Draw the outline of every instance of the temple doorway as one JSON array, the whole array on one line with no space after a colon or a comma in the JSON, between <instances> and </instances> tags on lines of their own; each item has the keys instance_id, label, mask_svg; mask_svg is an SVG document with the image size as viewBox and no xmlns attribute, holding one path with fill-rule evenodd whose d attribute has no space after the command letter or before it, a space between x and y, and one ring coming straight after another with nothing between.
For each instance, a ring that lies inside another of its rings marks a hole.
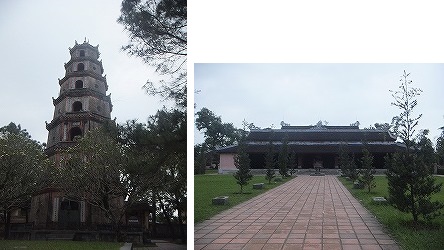
<instances>
[{"instance_id":1,"label":"temple doorway","mask_svg":"<svg viewBox=\"0 0 444 250\"><path fill-rule=\"evenodd\" d=\"M61 202L60 206L59 217L59 225L60 229L75 229L79 228L80 224L80 203L76 201L66 199Z\"/></svg>"}]
</instances>

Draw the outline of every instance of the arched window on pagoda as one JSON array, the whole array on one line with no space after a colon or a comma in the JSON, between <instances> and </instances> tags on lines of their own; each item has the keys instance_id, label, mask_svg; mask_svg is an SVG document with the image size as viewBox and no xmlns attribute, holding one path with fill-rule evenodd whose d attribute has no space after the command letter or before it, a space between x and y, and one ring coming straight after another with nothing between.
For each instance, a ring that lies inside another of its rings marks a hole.
<instances>
[{"instance_id":1,"label":"arched window on pagoda","mask_svg":"<svg viewBox=\"0 0 444 250\"><path fill-rule=\"evenodd\" d=\"M82 132L80 128L78 127L74 127L72 128L71 128L69 133L70 135L69 139L71 140L69 141L73 141L77 138L82 136Z\"/></svg>"},{"instance_id":2,"label":"arched window on pagoda","mask_svg":"<svg viewBox=\"0 0 444 250\"><path fill-rule=\"evenodd\" d=\"M84 69L85 68L83 63L79 63L78 65L77 63L77 71L83 71Z\"/></svg>"},{"instance_id":3,"label":"arched window on pagoda","mask_svg":"<svg viewBox=\"0 0 444 250\"><path fill-rule=\"evenodd\" d=\"M72 108L73 112L77 112L82 111L82 103L80 101L76 101L75 103L74 101Z\"/></svg>"},{"instance_id":4,"label":"arched window on pagoda","mask_svg":"<svg viewBox=\"0 0 444 250\"><path fill-rule=\"evenodd\" d=\"M75 87L76 89L83 88L83 81L81 80L77 80L75 83Z\"/></svg>"}]
</instances>

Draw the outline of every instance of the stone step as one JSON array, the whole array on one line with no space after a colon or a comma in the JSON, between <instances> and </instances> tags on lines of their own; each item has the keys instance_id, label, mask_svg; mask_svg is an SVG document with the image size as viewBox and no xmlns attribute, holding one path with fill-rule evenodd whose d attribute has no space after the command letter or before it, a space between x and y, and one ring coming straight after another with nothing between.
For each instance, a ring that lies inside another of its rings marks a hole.
<instances>
[{"instance_id":1,"label":"stone step","mask_svg":"<svg viewBox=\"0 0 444 250\"><path fill-rule=\"evenodd\" d=\"M54 233L52 234L48 234L46 237L47 240L73 240L75 235L74 233Z\"/></svg>"}]
</instances>

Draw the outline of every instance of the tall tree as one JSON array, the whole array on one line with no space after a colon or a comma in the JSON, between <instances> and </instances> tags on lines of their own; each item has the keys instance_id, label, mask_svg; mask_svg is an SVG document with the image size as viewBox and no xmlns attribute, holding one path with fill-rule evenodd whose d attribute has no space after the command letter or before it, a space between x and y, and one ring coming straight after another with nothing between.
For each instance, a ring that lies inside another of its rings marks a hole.
<instances>
[{"instance_id":1,"label":"tall tree","mask_svg":"<svg viewBox=\"0 0 444 250\"><path fill-rule=\"evenodd\" d=\"M205 156L201 156L199 152L196 152L196 157L206 157L209 163L219 164L219 160L218 156L215 152L216 149L227 146L232 145L236 142L238 142L242 136L246 136L243 131L243 130L235 128L232 123L226 123L222 122L222 119L209 109L204 107L199 111L195 113L196 117L195 124L197 129L204 132L204 143L202 144L206 149L205 153L204 151Z\"/></svg>"},{"instance_id":2,"label":"tall tree","mask_svg":"<svg viewBox=\"0 0 444 250\"><path fill-rule=\"evenodd\" d=\"M101 128L88 133L80 139L77 145L69 149L64 155L60 169L61 180L70 180L59 183L67 196L78 200L82 200L102 211L112 224L119 241L121 240L121 227L123 218L128 207L135 201L131 191L131 181L129 177L125 156L120 146L108 135Z\"/></svg>"},{"instance_id":3,"label":"tall tree","mask_svg":"<svg viewBox=\"0 0 444 250\"><path fill-rule=\"evenodd\" d=\"M156 67L156 71L168 78L160 81L160 86L152 81L148 81L144 87L151 94L158 94L167 99L173 99L179 107L186 107L186 78L187 74L186 70L187 50L187 0L122 0L121 16L116 20L123 25L125 29L129 32L130 38L129 44L122 48L131 55L135 55L141 58L147 63Z\"/></svg>"},{"instance_id":4,"label":"tall tree","mask_svg":"<svg viewBox=\"0 0 444 250\"><path fill-rule=\"evenodd\" d=\"M6 223L5 228L5 237L9 237L9 229L10 217L12 209L23 207L30 202L31 195L45 185L46 174L49 164L43 152L43 148L36 141L32 140L30 135L26 131L21 129L19 124L17 127L13 122L7 126L0 128L0 210L4 211L3 217Z\"/></svg>"},{"instance_id":5,"label":"tall tree","mask_svg":"<svg viewBox=\"0 0 444 250\"><path fill-rule=\"evenodd\" d=\"M186 115L178 110L168 110L164 109L159 111L148 120L148 124L142 124L135 121L131 121L120 127L121 132L120 139L127 150L125 154L128 156L129 174L133 190L135 190L139 193L138 200L149 201L156 210L153 215L154 228L151 230L156 231L155 224L156 226L157 215L162 218L171 226L173 222L179 224L181 232L182 239L185 240L185 236L184 226L186 209L186 121L183 116Z\"/></svg>"},{"instance_id":6,"label":"tall tree","mask_svg":"<svg viewBox=\"0 0 444 250\"><path fill-rule=\"evenodd\" d=\"M425 165L428 166L431 171L433 171L433 166L437 161L437 156L433 147L433 144L431 140L427 137L429 133L429 129L425 129L420 131L420 133L416 136L415 140L416 144L415 145L416 151L419 157L421 157L424 162Z\"/></svg>"},{"instance_id":7,"label":"tall tree","mask_svg":"<svg viewBox=\"0 0 444 250\"><path fill-rule=\"evenodd\" d=\"M219 147L224 147L232 144L238 141L241 136L241 134L238 129L235 128L232 123L223 123L221 117L216 115L215 113L205 107L196 113L196 121L195 119L196 128L200 131L204 131L205 143L210 150L213 150Z\"/></svg>"},{"instance_id":8,"label":"tall tree","mask_svg":"<svg viewBox=\"0 0 444 250\"><path fill-rule=\"evenodd\" d=\"M152 144L156 146L156 150L152 150L156 154L153 162L160 167L161 180L162 186L156 189L159 191L159 203L166 202L171 204L171 209L170 214L177 214L172 219L176 218L177 223L178 221L182 242L186 241L185 223L186 219L187 189L187 164L186 159L187 151L186 146L187 130L185 114L176 108L175 110L161 110L149 120L147 126Z\"/></svg>"},{"instance_id":9,"label":"tall tree","mask_svg":"<svg viewBox=\"0 0 444 250\"><path fill-rule=\"evenodd\" d=\"M18 135L22 135L22 136L27 138L31 138L31 137L27 131L26 129L22 129L20 124L16 125L14 122L10 122L9 124L5 126L0 128L0 132L2 133L6 133L6 132Z\"/></svg>"},{"instance_id":10,"label":"tall tree","mask_svg":"<svg viewBox=\"0 0 444 250\"><path fill-rule=\"evenodd\" d=\"M385 130L389 130L391 127L392 126L388 123L375 123L374 126L377 129Z\"/></svg>"},{"instance_id":11,"label":"tall tree","mask_svg":"<svg viewBox=\"0 0 444 250\"><path fill-rule=\"evenodd\" d=\"M412 80L408 79L410 73L406 73L406 70L400 79L401 83L397 91L390 90L395 101L390 103L402 111L399 115L393 117L392 121L395 134L403 140L408 150L412 147L412 140L415 132L415 128L418 124L419 120L422 116L422 114L415 116L413 112L418 103L416 98L422 93L421 89L412 87Z\"/></svg>"},{"instance_id":12,"label":"tall tree","mask_svg":"<svg viewBox=\"0 0 444 250\"><path fill-rule=\"evenodd\" d=\"M436 151L438 159L438 164L442 165L440 166L444 165L444 127L441 127L442 132L440 136L437 138L436 145Z\"/></svg>"},{"instance_id":13,"label":"tall tree","mask_svg":"<svg viewBox=\"0 0 444 250\"><path fill-rule=\"evenodd\" d=\"M205 143L200 144L194 145L194 173L197 174L204 174L205 172L205 168L207 164L207 154L209 154L207 151L207 147Z\"/></svg>"},{"instance_id":14,"label":"tall tree","mask_svg":"<svg viewBox=\"0 0 444 250\"><path fill-rule=\"evenodd\" d=\"M142 136L144 143L132 145L145 154L141 157L135 162L136 169L145 166L144 172L148 171L146 166L157 166L155 173L161 175L157 180L164 181L168 184L161 187L146 180L146 189L152 192L153 208L160 202L164 216L177 214L183 240L186 240L183 223L185 221L186 207L186 140L187 73L186 69L187 53L187 0L122 0L121 16L117 20L129 31L130 39L129 44L123 47L124 51L141 58L148 64L154 66L163 79L158 82L148 81L143 87L150 95L158 95L167 100L173 100L176 105L174 109L170 110L163 109L158 111L156 115L151 117ZM178 211L174 212L164 210L170 208Z\"/></svg>"},{"instance_id":15,"label":"tall tree","mask_svg":"<svg viewBox=\"0 0 444 250\"><path fill-rule=\"evenodd\" d=\"M431 174L430 168L424 158L419 151L418 143L414 139L415 128L418 124L421 114L417 116L413 114L414 109L417 105L417 98L423 90L412 87L412 81L408 79L409 75L404 71L398 91L391 91L392 95L395 100L392 104L401 110L401 113L393 118L395 131L400 138L404 141L406 148L404 151L395 153L392 157L386 158L388 167L387 173L389 194L389 202L396 208L401 211L411 213L413 217L413 221L417 224L419 216L423 216L426 220L430 220L438 214L443 205L436 201L431 201L432 195L440 191L442 185L435 184L435 180Z\"/></svg>"}]
</instances>

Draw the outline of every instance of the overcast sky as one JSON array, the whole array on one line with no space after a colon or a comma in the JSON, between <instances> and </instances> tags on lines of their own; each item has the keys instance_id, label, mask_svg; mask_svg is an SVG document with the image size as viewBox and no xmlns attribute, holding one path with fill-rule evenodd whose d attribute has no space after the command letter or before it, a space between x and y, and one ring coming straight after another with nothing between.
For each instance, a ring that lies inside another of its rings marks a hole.
<instances>
[{"instance_id":1,"label":"overcast sky","mask_svg":"<svg viewBox=\"0 0 444 250\"><path fill-rule=\"evenodd\" d=\"M424 114L418 125L418 130L428 128L431 132L430 137L434 142L441 132L438 128L444 126L443 96L444 90L444 64L194 64L195 89L199 91L195 96L196 110L206 107L222 118L223 122L233 123L235 127L242 128L242 121L245 120L262 128L271 127L280 128L281 121L294 125L314 125L319 121L327 121L329 125L349 125L359 120L361 129L377 123L391 123L392 117L400 113L399 109L391 105L393 98L388 90L397 90L404 70L411 75L409 79L413 81L412 86L420 88L424 91L417 99L419 104L415 110L415 115ZM198 144L203 141L202 135L196 131L195 139Z\"/></svg>"},{"instance_id":2,"label":"overcast sky","mask_svg":"<svg viewBox=\"0 0 444 250\"><path fill-rule=\"evenodd\" d=\"M119 49L128 43L128 35L116 21L120 14L121 0L100 0L52 1L46 0L32 1L19 0L15 1L0 1L0 54L3 58L0 62L0 126L8 125L11 121L19 124L30 133L33 138L41 142L47 142L47 131L45 127L45 121L51 122L54 109L52 97L56 98L59 93L58 78L63 78L65 74L64 64L70 60L69 47L75 46L75 39L79 43L83 43L86 38L92 46L99 45L99 51L109 87L107 94L111 94L111 100L113 105L112 118L116 117L119 124L131 119L137 118L140 122L146 122L148 116L153 114L165 104L161 102L155 97L147 95L142 89L143 84L148 80L158 79L153 69L147 66L138 58L130 57L124 52Z\"/></svg>"},{"instance_id":3,"label":"overcast sky","mask_svg":"<svg viewBox=\"0 0 444 250\"><path fill-rule=\"evenodd\" d=\"M389 90L397 90L404 69L409 73L415 87L421 88L423 92L418 98L417 114L424 113L417 129L430 129L432 142L441 133L438 128L444 126L443 94L444 90L444 64L422 64L424 63L444 63L444 36L439 31L444 20L440 5L431 1L415 2L377 0L369 2L344 0L330 1L283 1L271 2L226 0L221 2L198 0L193 2L198 9L190 8L190 27L194 27L189 39L190 61L196 63L189 67L189 75L194 81L193 89L200 91L193 95L197 110L206 107L222 118L222 122L230 122L240 129L244 119L262 128L272 126L279 129L281 120L292 125L312 125L321 120L333 125L348 125L359 120L361 129L376 123L391 122L392 117L401 112L395 107L390 105L393 99ZM203 136L194 128L195 143L203 142Z\"/></svg>"}]
</instances>

